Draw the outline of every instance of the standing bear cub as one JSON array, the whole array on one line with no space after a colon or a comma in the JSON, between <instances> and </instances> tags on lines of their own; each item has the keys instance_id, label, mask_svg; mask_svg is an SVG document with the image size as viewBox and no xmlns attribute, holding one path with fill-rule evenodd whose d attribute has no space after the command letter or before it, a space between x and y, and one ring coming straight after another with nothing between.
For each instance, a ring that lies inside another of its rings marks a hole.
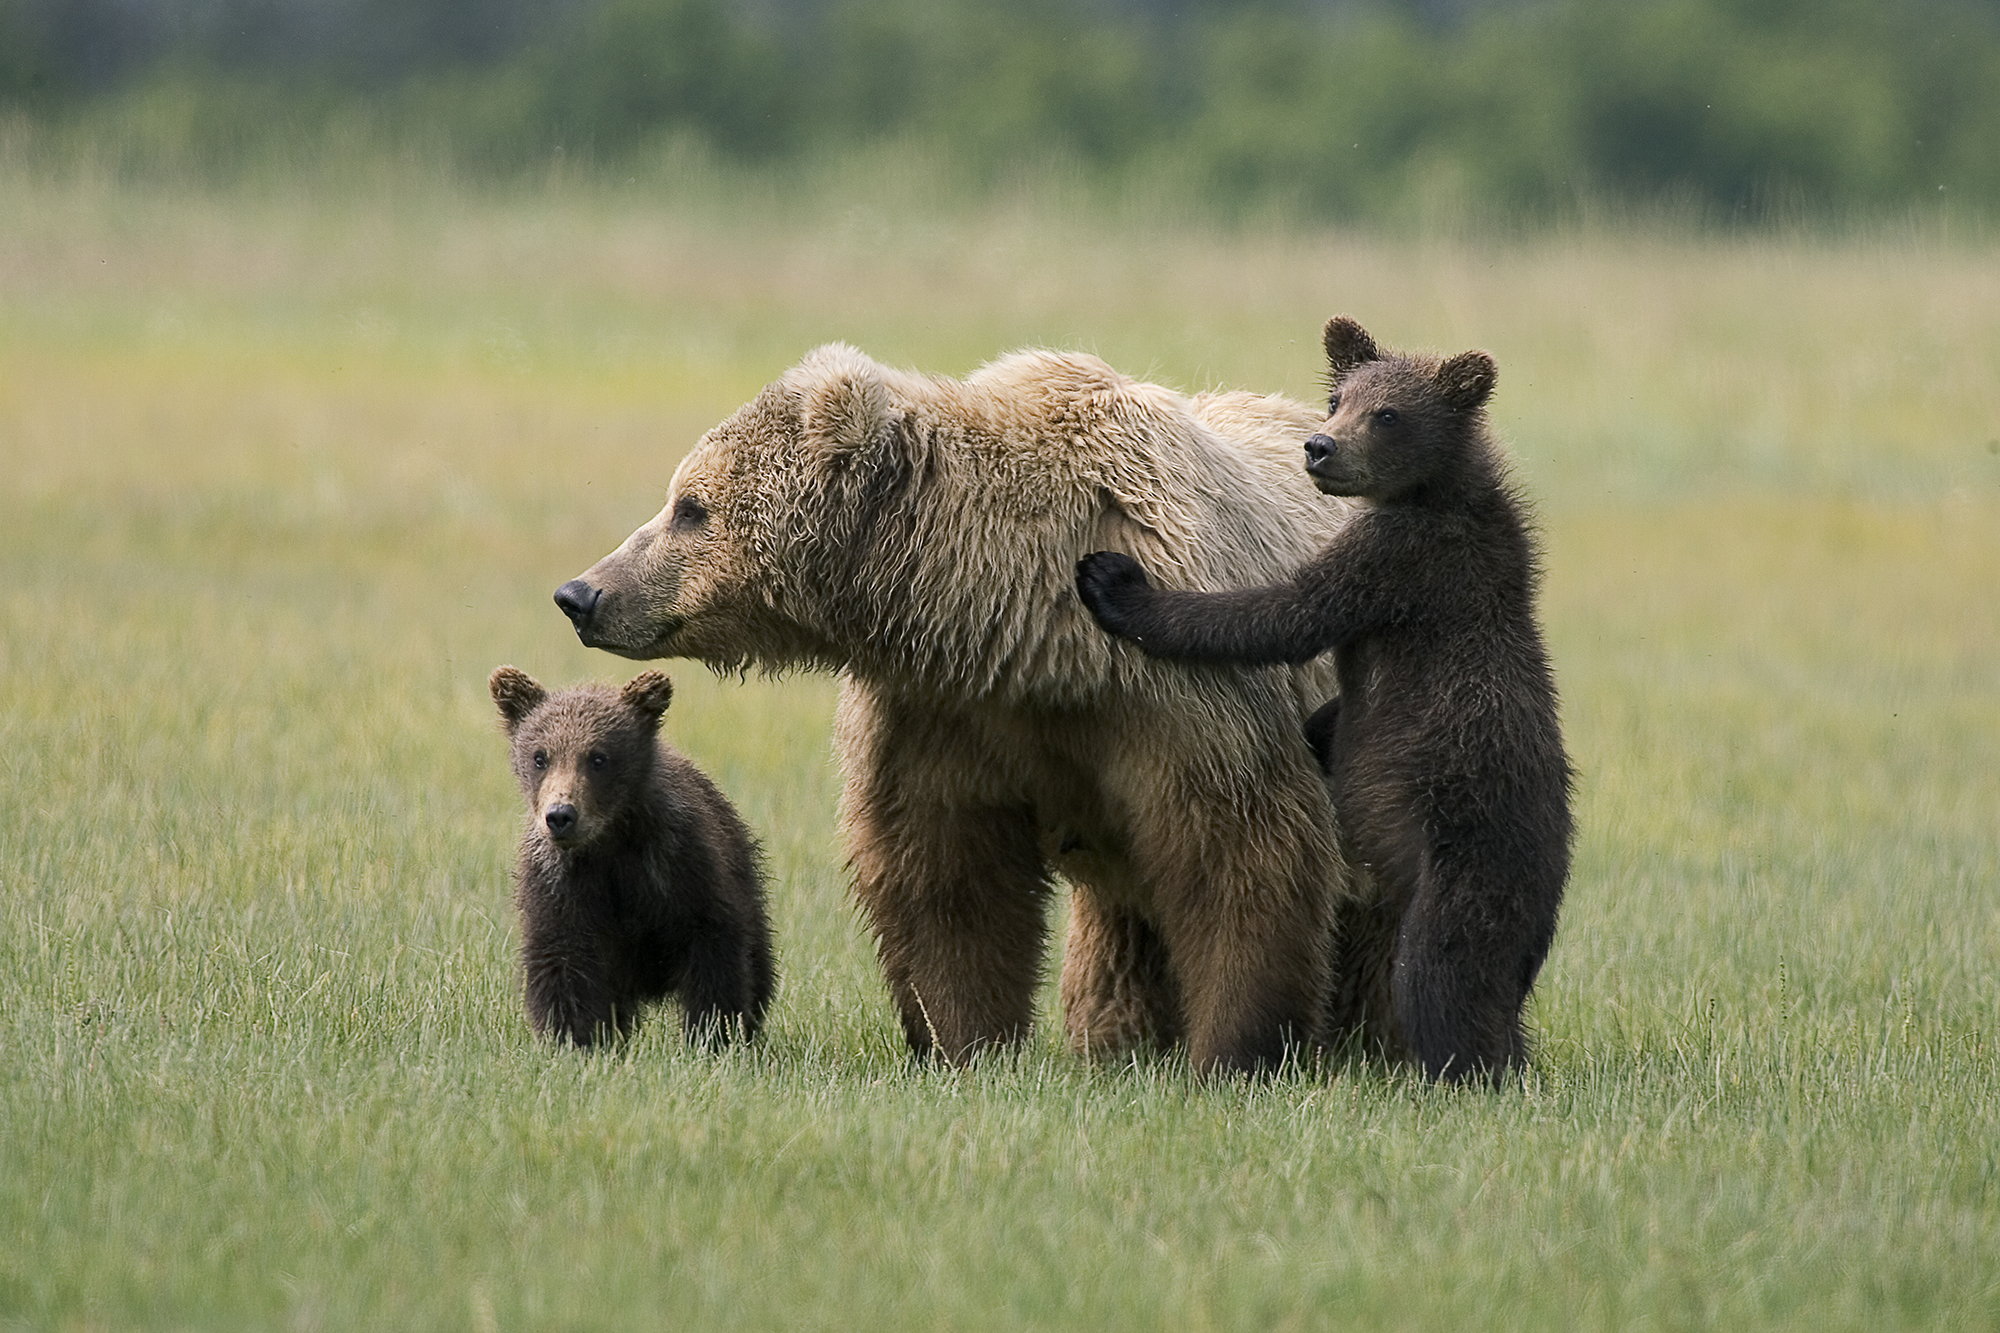
<instances>
[{"instance_id":1,"label":"standing bear cub","mask_svg":"<svg viewBox=\"0 0 2000 1333\"><path fill-rule=\"evenodd\" d=\"M1353 860L1373 875L1374 897L1343 913L1337 934L1335 1028L1360 1032L1381 1050L1415 1059L1432 1079L1495 1081L1528 1058L1522 1011L1553 938L1570 860L1572 774L1561 741L1553 676L1534 611L1541 569L1534 539L1483 415L1498 374L1491 356L1479 350L1440 360L1382 353L1358 323L1341 316L1326 326L1331 416L1305 443L1307 470L1322 492L1365 502L1354 520L1288 580L1255 589L1213 593L1154 590L1138 563L1117 552L1097 552L1078 564L1078 592L1102 625L1154 655L1208 663L1297 663L1334 649L1340 693L1307 722L1307 736L1327 775L1338 823Z\"/></svg>"},{"instance_id":2,"label":"standing bear cub","mask_svg":"<svg viewBox=\"0 0 2000 1333\"><path fill-rule=\"evenodd\" d=\"M521 670L502 665L488 681L510 739L513 766L530 808L518 861L516 899L522 919L526 1014L535 1032L588 1047L604 1035L629 1035L643 1005L678 995L688 1039L711 1045L757 1034L774 989L775 973L759 848L730 803L701 771L656 735L673 687L660 672L642 672L619 691L594 683L551 694Z\"/></svg>"}]
</instances>

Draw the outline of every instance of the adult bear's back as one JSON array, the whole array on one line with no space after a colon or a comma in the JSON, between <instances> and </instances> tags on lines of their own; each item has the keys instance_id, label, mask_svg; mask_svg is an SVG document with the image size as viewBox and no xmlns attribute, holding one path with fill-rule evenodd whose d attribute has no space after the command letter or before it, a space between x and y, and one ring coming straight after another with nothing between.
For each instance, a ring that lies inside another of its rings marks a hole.
<instances>
[{"instance_id":1,"label":"adult bear's back","mask_svg":"<svg viewBox=\"0 0 2000 1333\"><path fill-rule=\"evenodd\" d=\"M905 648L893 668L899 677L910 671L914 644L922 674L958 684L953 692L1065 706L1084 705L1103 687L1132 687L1148 667L1100 632L1073 596L1074 563L1090 550L1123 549L1145 561L1168 586L1213 589L1281 578L1322 548L1349 513L1347 505L1318 494L1303 471L1301 446L1320 418L1316 410L1282 397L1242 393L1191 396L1127 377L1085 354L1026 350L1001 358L959 382L888 371L883 380L893 410L906 413L911 485L900 489L884 525L909 545L879 566L896 569L906 617L886 639Z\"/></svg>"}]
</instances>

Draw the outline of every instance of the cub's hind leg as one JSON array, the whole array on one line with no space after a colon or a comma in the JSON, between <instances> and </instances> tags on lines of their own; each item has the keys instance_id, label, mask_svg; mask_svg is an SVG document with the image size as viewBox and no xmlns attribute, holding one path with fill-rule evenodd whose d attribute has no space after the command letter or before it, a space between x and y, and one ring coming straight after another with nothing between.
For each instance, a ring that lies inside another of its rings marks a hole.
<instances>
[{"instance_id":1,"label":"cub's hind leg","mask_svg":"<svg viewBox=\"0 0 2000 1333\"><path fill-rule=\"evenodd\" d=\"M1526 1064L1529 1051L1522 1016L1533 974L1547 943L1536 949L1532 924L1506 905L1503 894L1467 869L1427 854L1414 893L1402 916L1392 974L1392 992L1398 1022L1407 1050L1430 1078L1450 1082L1483 1082L1497 1086L1509 1071Z\"/></svg>"}]
</instances>

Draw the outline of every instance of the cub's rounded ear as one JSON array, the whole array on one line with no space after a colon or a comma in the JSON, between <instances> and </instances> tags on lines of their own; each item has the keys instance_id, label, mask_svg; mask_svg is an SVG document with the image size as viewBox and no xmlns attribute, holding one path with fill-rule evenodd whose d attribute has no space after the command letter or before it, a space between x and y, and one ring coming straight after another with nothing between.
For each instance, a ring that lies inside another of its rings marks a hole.
<instances>
[{"instance_id":1,"label":"cub's rounded ear","mask_svg":"<svg viewBox=\"0 0 2000 1333\"><path fill-rule=\"evenodd\" d=\"M545 689L526 673L510 665L504 665L494 669L489 678L489 690L511 734L530 713L547 697Z\"/></svg>"},{"instance_id":2,"label":"cub's rounded ear","mask_svg":"<svg viewBox=\"0 0 2000 1333\"><path fill-rule=\"evenodd\" d=\"M647 671L639 674L624 686L620 694L625 703L657 722L668 707L672 693L672 685L668 676L656 671Z\"/></svg>"},{"instance_id":3,"label":"cub's rounded ear","mask_svg":"<svg viewBox=\"0 0 2000 1333\"><path fill-rule=\"evenodd\" d=\"M1483 407L1497 384L1497 364L1488 352L1474 350L1462 353L1445 361L1438 370L1435 381L1446 403L1456 411L1469 411Z\"/></svg>"},{"instance_id":4,"label":"cub's rounded ear","mask_svg":"<svg viewBox=\"0 0 2000 1333\"><path fill-rule=\"evenodd\" d=\"M1358 322L1349 316L1341 315L1329 320L1323 330L1323 345L1327 355L1329 384L1335 384L1347 373L1359 365L1378 359L1380 354L1374 341Z\"/></svg>"},{"instance_id":5,"label":"cub's rounded ear","mask_svg":"<svg viewBox=\"0 0 2000 1333\"><path fill-rule=\"evenodd\" d=\"M802 424L806 433L820 438L840 448L858 449L878 439L886 428L890 414L890 401L881 366L859 351L843 344L828 344L810 353L784 378L800 397Z\"/></svg>"}]
</instances>

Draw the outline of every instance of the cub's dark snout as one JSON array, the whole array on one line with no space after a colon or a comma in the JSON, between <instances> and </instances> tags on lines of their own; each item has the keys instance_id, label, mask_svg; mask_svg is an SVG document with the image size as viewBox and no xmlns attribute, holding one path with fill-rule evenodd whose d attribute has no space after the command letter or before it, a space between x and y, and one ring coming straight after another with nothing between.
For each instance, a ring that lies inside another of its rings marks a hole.
<instances>
[{"instance_id":1,"label":"cub's dark snout","mask_svg":"<svg viewBox=\"0 0 2000 1333\"><path fill-rule=\"evenodd\" d=\"M544 821L552 838L559 842L569 839L575 832L578 822L578 810L573 804L559 803L549 807L544 815Z\"/></svg>"},{"instance_id":2,"label":"cub's dark snout","mask_svg":"<svg viewBox=\"0 0 2000 1333\"><path fill-rule=\"evenodd\" d=\"M1355 459L1352 449L1343 447L1340 441L1325 433L1316 433L1305 441L1305 471L1323 493L1341 495L1353 493Z\"/></svg>"},{"instance_id":3,"label":"cub's dark snout","mask_svg":"<svg viewBox=\"0 0 2000 1333\"><path fill-rule=\"evenodd\" d=\"M560 586L554 594L554 602L581 634L587 625L602 594L602 590L593 587L582 579L573 579Z\"/></svg>"}]
</instances>

